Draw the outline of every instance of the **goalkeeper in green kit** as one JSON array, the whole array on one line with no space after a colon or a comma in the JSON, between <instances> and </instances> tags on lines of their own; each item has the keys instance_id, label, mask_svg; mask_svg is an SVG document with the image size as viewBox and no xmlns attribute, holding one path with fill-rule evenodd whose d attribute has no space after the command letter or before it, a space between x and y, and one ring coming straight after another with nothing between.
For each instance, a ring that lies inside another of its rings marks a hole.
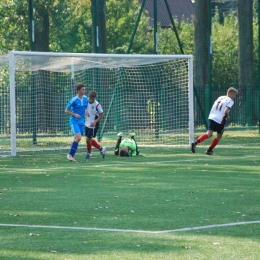
<instances>
[{"instance_id":1,"label":"goalkeeper in green kit","mask_svg":"<svg viewBox=\"0 0 260 260\"><path fill-rule=\"evenodd\" d=\"M115 148L114 153L115 155L126 156L135 156L139 154L139 152L137 144L134 137L135 135L136 134L132 133L130 135L131 138L123 139L122 141L122 137L123 135L121 132L117 134L118 138Z\"/></svg>"}]
</instances>

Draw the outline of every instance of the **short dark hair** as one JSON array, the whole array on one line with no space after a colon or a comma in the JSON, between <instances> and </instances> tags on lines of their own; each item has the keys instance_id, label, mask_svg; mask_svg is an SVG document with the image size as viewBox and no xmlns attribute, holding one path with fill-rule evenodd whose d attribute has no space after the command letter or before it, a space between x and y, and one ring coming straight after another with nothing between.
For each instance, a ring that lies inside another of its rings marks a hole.
<instances>
[{"instance_id":1,"label":"short dark hair","mask_svg":"<svg viewBox=\"0 0 260 260\"><path fill-rule=\"evenodd\" d=\"M81 83L78 83L76 86L76 90L79 91L80 89L85 87L85 85Z\"/></svg>"},{"instance_id":2,"label":"short dark hair","mask_svg":"<svg viewBox=\"0 0 260 260\"><path fill-rule=\"evenodd\" d=\"M128 151L123 148L122 150L121 148L119 155L122 156L129 156L129 155Z\"/></svg>"}]
</instances>

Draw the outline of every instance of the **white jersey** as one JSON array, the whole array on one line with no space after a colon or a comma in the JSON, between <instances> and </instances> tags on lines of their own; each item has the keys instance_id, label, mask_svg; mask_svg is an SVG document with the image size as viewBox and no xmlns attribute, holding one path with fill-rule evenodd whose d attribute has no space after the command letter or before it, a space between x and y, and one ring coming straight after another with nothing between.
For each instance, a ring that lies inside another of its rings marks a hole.
<instances>
[{"instance_id":1,"label":"white jersey","mask_svg":"<svg viewBox=\"0 0 260 260\"><path fill-rule=\"evenodd\" d=\"M210 119L220 124L225 116L225 114L224 112L226 108L227 107L231 108L233 106L234 102L230 97L226 96L220 96L214 103L211 109L208 119Z\"/></svg>"},{"instance_id":2,"label":"white jersey","mask_svg":"<svg viewBox=\"0 0 260 260\"><path fill-rule=\"evenodd\" d=\"M85 122L85 126L89 128L96 128L92 126L90 126L101 113L102 115L103 111L102 106L100 104L96 99L92 104L88 104L88 108L86 109Z\"/></svg>"}]
</instances>

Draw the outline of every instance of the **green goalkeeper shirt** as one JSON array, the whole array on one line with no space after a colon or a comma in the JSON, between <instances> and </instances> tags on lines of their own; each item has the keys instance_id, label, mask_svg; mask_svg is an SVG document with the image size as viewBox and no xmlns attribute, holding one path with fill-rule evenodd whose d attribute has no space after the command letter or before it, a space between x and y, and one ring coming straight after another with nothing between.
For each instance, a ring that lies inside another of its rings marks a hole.
<instances>
[{"instance_id":1,"label":"green goalkeeper shirt","mask_svg":"<svg viewBox=\"0 0 260 260\"><path fill-rule=\"evenodd\" d=\"M121 149L126 146L128 146L130 150L132 156L136 156L136 144L134 140L132 139L123 139L120 144L119 148Z\"/></svg>"}]
</instances>

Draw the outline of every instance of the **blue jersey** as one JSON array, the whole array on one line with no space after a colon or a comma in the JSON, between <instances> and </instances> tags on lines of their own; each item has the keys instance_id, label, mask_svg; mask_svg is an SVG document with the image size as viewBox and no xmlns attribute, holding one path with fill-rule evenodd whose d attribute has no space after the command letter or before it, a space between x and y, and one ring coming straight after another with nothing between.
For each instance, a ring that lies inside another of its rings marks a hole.
<instances>
[{"instance_id":1,"label":"blue jersey","mask_svg":"<svg viewBox=\"0 0 260 260\"><path fill-rule=\"evenodd\" d=\"M85 111L88 106L88 100L87 96L84 95L81 100L78 96L76 96L72 98L71 99L67 105L66 108L76 114L80 115L80 118L77 118L73 116L70 117L70 121L71 123L75 123L79 125L84 125Z\"/></svg>"}]
</instances>

